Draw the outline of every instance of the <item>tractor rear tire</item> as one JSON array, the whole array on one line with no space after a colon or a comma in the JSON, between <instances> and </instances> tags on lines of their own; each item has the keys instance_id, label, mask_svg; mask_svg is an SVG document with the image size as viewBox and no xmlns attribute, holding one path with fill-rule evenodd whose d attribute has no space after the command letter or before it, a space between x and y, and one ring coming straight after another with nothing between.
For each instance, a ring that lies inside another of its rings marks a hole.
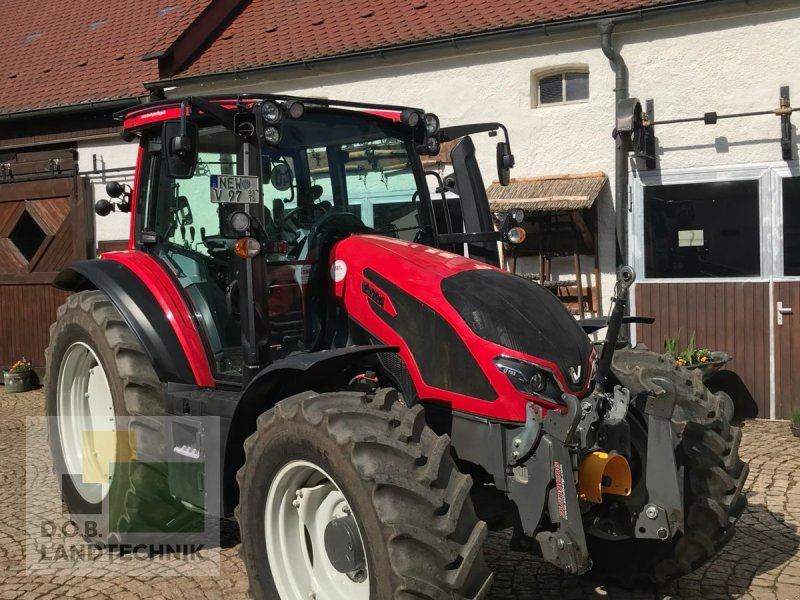
<instances>
[{"instance_id":1,"label":"tractor rear tire","mask_svg":"<svg viewBox=\"0 0 800 600\"><path fill-rule=\"evenodd\" d=\"M128 459L147 447L148 455L165 456L164 407L164 388L137 339L106 295L98 291L83 291L68 297L65 304L59 307L56 322L50 327L50 344L46 350L45 395L50 447L65 506L86 539L99 547L123 543L128 533L164 534L202 531L203 515L188 510L170 494L164 463L133 461ZM128 429L134 418L139 422L134 438L116 434L116 456L110 483L104 493L82 482L88 464L79 446L87 444L85 432L112 426L119 434ZM62 410L92 418L83 420L62 418Z\"/></svg>"},{"instance_id":2,"label":"tractor rear tire","mask_svg":"<svg viewBox=\"0 0 800 600\"><path fill-rule=\"evenodd\" d=\"M725 392L712 393L705 387L700 372L677 366L663 355L648 351L644 346L618 350L614 356L612 371L617 380L631 391L631 399L658 387L652 381L653 377L664 377L675 385L677 400L672 417L672 430L679 440L676 450L677 468L683 468L685 531L674 538L665 541L629 538L618 541L589 536L589 551L594 563L591 575L599 579L614 581L630 587L640 584L658 584L690 573L717 553L733 537L735 524L746 507L746 500L743 490L749 467L737 456L742 434L740 428L732 425L733 403ZM632 407L628 417L639 421L632 429L632 442L637 428L646 437L646 418Z\"/></svg>"},{"instance_id":3,"label":"tractor rear tire","mask_svg":"<svg viewBox=\"0 0 800 600\"><path fill-rule=\"evenodd\" d=\"M477 599L486 596L493 577L483 560L482 545L487 535L487 525L476 517L469 495L472 484L470 476L459 472L450 454L449 437L436 435L426 424L422 406L408 408L399 403L396 390L383 389L369 395L356 392L302 393L284 400L258 418L257 431L245 441L246 462L237 475L242 503L235 509L242 536L241 554L248 572L251 594L257 599L302 600L338 597L379 599ZM274 511L276 494L286 494L299 512L303 501L323 487L338 495L341 510L354 517L365 556L360 578L346 580L314 571L314 566L330 573L336 555L310 540L317 539L326 521L307 525L303 544L302 527L293 522L309 523L312 516ZM320 472L299 490L281 487L286 470L305 466L307 473ZM294 561L287 563L281 551L270 557L268 546L296 549ZM337 594L330 595L322 584L337 580Z\"/></svg>"}]
</instances>

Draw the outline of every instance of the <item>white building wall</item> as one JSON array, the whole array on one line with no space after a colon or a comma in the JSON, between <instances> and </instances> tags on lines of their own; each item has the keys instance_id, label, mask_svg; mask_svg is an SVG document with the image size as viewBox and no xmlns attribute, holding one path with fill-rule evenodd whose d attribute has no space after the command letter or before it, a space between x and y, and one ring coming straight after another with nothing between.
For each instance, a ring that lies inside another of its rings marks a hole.
<instances>
[{"instance_id":1,"label":"white building wall","mask_svg":"<svg viewBox=\"0 0 800 600\"><path fill-rule=\"evenodd\" d=\"M80 173L89 176L91 181L95 200L108 197L104 188L107 182L114 181L129 185L133 184L134 171L138 147L136 143L123 143L118 135L108 139L92 140L78 144L78 157ZM104 217L95 216L95 243L107 240L128 240L131 215L115 211Z\"/></svg>"},{"instance_id":2,"label":"white building wall","mask_svg":"<svg viewBox=\"0 0 800 600\"><path fill-rule=\"evenodd\" d=\"M170 96L201 93L270 92L418 106L439 115L443 124L501 120L509 129L516 162L513 177L604 171L609 175L609 186L599 199L600 257L605 311L613 286L615 264L613 231L614 143L611 137L615 114L614 71L600 49L598 30L588 27L573 35L532 36L529 44L462 53L458 49L416 56L413 63L374 59L362 64L348 63L347 72L334 67L257 77L243 77L202 85L186 85L167 91ZM780 85L790 85L797 105L800 95L800 71L795 68L800 12L797 2L754 0L746 5L702 11L618 26L612 40L629 67L631 96L655 99L655 120L698 115L715 109L719 114L776 108ZM664 169L780 160L779 121L775 116L723 121L712 127L701 123L657 127L659 165ZM589 102L531 108L531 71L568 64L588 65L590 80ZM493 138L476 138L482 170L487 183L495 177ZM111 239L125 233L124 217L114 215L98 222L98 239ZM110 160L132 160L133 155L110 144L100 149ZM91 146L80 152L95 152ZM586 263L584 273L594 266Z\"/></svg>"}]
</instances>

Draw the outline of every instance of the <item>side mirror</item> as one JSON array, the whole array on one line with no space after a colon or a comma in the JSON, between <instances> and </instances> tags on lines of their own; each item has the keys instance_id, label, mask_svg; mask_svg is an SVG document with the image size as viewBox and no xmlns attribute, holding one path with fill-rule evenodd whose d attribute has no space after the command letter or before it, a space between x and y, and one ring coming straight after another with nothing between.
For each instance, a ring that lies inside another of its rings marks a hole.
<instances>
[{"instance_id":1,"label":"side mirror","mask_svg":"<svg viewBox=\"0 0 800 600\"><path fill-rule=\"evenodd\" d=\"M501 186L505 186L509 185L510 179L510 170L514 165L514 156L510 154L507 142L498 142L496 148L496 153L498 180Z\"/></svg>"},{"instance_id":2,"label":"side mirror","mask_svg":"<svg viewBox=\"0 0 800 600\"><path fill-rule=\"evenodd\" d=\"M165 121L162 129L162 147L166 161L167 171L169 176L176 179L188 179L193 176L198 154L199 130L196 124L187 120L183 121Z\"/></svg>"}]
</instances>

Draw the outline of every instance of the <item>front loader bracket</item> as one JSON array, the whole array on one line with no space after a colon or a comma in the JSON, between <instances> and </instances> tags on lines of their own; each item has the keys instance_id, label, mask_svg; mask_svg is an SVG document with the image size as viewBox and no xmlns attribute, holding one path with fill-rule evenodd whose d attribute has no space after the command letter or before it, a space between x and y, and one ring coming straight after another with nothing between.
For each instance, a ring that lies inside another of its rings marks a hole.
<instances>
[{"instance_id":1,"label":"front loader bracket","mask_svg":"<svg viewBox=\"0 0 800 600\"><path fill-rule=\"evenodd\" d=\"M671 418L676 400L675 387L669 380L655 376L652 381L661 390L651 393L647 398L644 410L648 420L648 432L646 474L646 486L648 497L648 503L637 517L635 537L666 540L683 530L684 515L682 485L683 469L678 469L675 457L675 442L671 425Z\"/></svg>"}]
</instances>

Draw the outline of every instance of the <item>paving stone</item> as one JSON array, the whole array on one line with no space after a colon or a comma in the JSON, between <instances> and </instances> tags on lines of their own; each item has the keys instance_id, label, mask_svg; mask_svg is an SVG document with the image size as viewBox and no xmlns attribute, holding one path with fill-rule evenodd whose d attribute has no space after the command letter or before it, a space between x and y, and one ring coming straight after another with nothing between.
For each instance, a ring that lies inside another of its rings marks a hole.
<instances>
[{"instance_id":1,"label":"paving stone","mask_svg":"<svg viewBox=\"0 0 800 600\"><path fill-rule=\"evenodd\" d=\"M629 591L610 586L599 586L587 579L568 576L537 557L508 550L510 532L491 533L485 547L488 564L497 572L490 600L543 598L561 600L586 598L616 600L727 599L770 600L800 600L800 441L792 437L785 423L753 421L745 424L740 455L751 464L747 491L749 506L740 521L735 537L710 563L691 575L661 588ZM25 561L25 417L43 414L43 394L41 390L23 394L5 394L0 387L0 600L75 598L111 598L117 600L174 599L215 599L238 600L247 598L247 577L239 556L238 534L233 523L223 526L219 576L211 577L151 577L147 561L136 565L137 576L105 577L27 575ZM28 476L48 473L49 465L44 462L28 472ZM94 573L107 571L107 565L96 565ZM186 565L178 565L175 572L182 572Z\"/></svg>"}]
</instances>

